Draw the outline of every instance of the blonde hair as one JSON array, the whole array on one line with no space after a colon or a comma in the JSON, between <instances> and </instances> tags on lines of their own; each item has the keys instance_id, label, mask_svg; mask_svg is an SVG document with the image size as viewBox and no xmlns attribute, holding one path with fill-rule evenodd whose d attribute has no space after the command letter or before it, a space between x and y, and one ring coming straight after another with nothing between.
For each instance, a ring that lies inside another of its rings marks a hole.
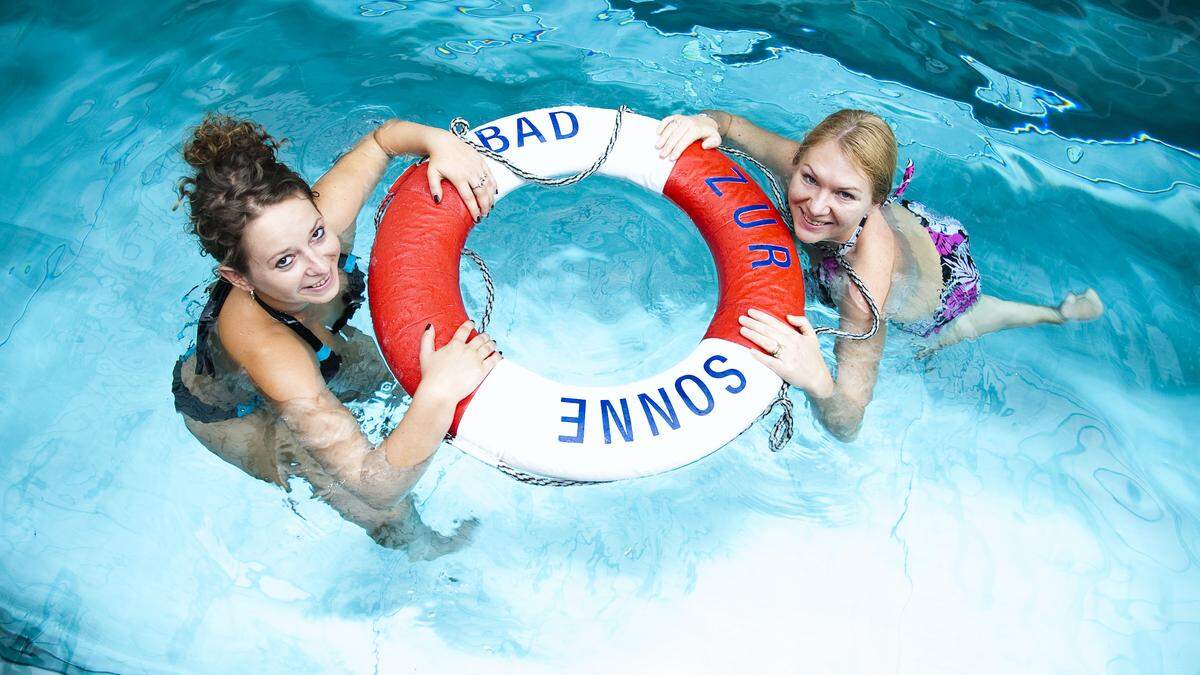
<instances>
[{"instance_id":1,"label":"blonde hair","mask_svg":"<svg viewBox=\"0 0 1200 675\"><path fill-rule=\"evenodd\" d=\"M799 163L809 149L827 141L836 142L841 149L867 176L871 184L873 203L882 203L890 193L897 162L897 146L894 134L888 124L875 114L863 110L851 109L842 109L826 117L804 137L793 159L794 165Z\"/></svg>"}]
</instances>

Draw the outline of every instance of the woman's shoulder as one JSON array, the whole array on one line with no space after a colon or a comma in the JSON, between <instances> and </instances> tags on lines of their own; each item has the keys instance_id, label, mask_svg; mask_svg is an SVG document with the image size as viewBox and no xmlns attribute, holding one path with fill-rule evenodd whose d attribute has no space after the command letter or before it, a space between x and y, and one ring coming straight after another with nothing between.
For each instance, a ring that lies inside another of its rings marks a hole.
<instances>
[{"instance_id":1,"label":"woman's shoulder","mask_svg":"<svg viewBox=\"0 0 1200 675\"><path fill-rule=\"evenodd\" d=\"M860 234L857 246L860 252L859 258L860 274L867 274L873 271L877 271L890 276L897 246L897 234L879 211L869 214L866 225Z\"/></svg>"},{"instance_id":2,"label":"woman's shoulder","mask_svg":"<svg viewBox=\"0 0 1200 675\"><path fill-rule=\"evenodd\" d=\"M230 293L217 318L217 330L224 351L240 366L248 371L252 371L256 361L261 359L264 354L274 354L287 353L292 343L300 344L293 332L263 311L247 292L235 288Z\"/></svg>"},{"instance_id":3,"label":"woman's shoulder","mask_svg":"<svg viewBox=\"0 0 1200 675\"><path fill-rule=\"evenodd\" d=\"M896 235L879 213L875 213L870 215L866 224L859 236L851 263L856 273L871 294L877 306L882 307L885 303L890 292L895 265ZM842 311L849 309L857 310L865 314L870 312L868 305L857 289L848 284L844 300L850 303L848 308L843 301Z\"/></svg>"},{"instance_id":4,"label":"woman's shoulder","mask_svg":"<svg viewBox=\"0 0 1200 675\"><path fill-rule=\"evenodd\" d=\"M231 295L218 320L218 328L225 351L236 364L242 368L258 390L270 401L283 401L318 395L326 386L311 348L287 326L267 315L247 293L241 291Z\"/></svg>"}]
</instances>

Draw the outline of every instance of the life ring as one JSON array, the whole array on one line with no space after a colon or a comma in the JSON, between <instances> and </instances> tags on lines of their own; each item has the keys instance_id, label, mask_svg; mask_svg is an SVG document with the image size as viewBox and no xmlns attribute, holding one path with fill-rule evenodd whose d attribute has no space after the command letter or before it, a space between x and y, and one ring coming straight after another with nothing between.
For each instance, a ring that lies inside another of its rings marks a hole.
<instances>
[{"instance_id":1,"label":"life ring","mask_svg":"<svg viewBox=\"0 0 1200 675\"><path fill-rule=\"evenodd\" d=\"M615 386L582 386L552 381L508 359L502 360L473 394L459 404L450 430L452 446L511 473L569 481L594 482L646 476L683 466L713 453L752 425L780 392L781 379L751 355L754 345L740 335L738 317L753 306L779 316L803 313L803 276L790 233L772 202L744 169L720 152L693 144L675 161L659 158L655 147L657 120L626 112L620 134L599 173L624 179L666 196L690 216L712 252L718 275L719 295L715 314L703 339L684 360L650 378ZM459 284L459 259L474 220L447 181L441 205L435 205L428 190L425 163L410 167L391 187L381 210L368 275L370 305L376 335L387 364L407 391L416 391L420 378L418 343L426 324L433 323L440 347L467 317ZM470 136L531 175L558 176L577 173L602 156L614 127L616 110L569 106L519 113L476 127ZM526 183L503 165L487 159L502 198Z\"/></svg>"}]
</instances>

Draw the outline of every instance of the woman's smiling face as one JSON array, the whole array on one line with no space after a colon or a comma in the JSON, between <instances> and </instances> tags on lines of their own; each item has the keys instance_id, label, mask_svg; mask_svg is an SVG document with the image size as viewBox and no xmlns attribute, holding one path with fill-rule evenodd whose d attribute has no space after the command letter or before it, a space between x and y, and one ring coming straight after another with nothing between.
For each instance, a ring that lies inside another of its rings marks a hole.
<instances>
[{"instance_id":1,"label":"woman's smiling face","mask_svg":"<svg viewBox=\"0 0 1200 675\"><path fill-rule=\"evenodd\" d=\"M337 261L341 251L338 239L329 232L321 214L307 197L296 196L264 208L260 214L245 225L241 242L246 254L246 271L243 276L257 294L283 305L323 304L334 299L340 289Z\"/></svg>"},{"instance_id":2,"label":"woman's smiling face","mask_svg":"<svg viewBox=\"0 0 1200 675\"><path fill-rule=\"evenodd\" d=\"M846 241L853 233L855 228L875 205L871 201L871 184L869 178L842 150L835 141L826 141L810 148L798 161L789 185L788 198L797 238L806 245L824 241Z\"/></svg>"}]
</instances>

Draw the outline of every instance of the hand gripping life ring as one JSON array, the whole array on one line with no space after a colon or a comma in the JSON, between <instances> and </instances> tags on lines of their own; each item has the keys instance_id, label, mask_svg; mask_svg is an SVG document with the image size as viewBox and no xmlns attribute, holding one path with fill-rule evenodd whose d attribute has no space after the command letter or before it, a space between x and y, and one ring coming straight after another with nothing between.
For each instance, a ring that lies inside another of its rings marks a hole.
<instances>
[{"instance_id":1,"label":"hand gripping life ring","mask_svg":"<svg viewBox=\"0 0 1200 675\"><path fill-rule=\"evenodd\" d=\"M687 357L669 369L646 379L617 386L582 386L552 381L510 360L502 360L473 394L459 404L450 431L453 445L481 460L511 472L568 481L593 482L645 476L680 467L713 453L754 423L780 392L781 379L750 354L756 347L739 334L738 317L753 306L778 316L803 313L803 279L790 233L770 200L746 171L720 152L691 145L676 162L659 158L655 147L657 120L626 112L620 134L598 173L625 179L666 196L690 216L711 249L718 275L719 293L716 312L704 337ZM378 226L368 275L370 304L376 334L387 363L406 390L415 393L420 380L418 341L427 323L434 324L439 347L467 317L459 285L460 254L474 221L448 181L441 204L435 205L428 190L425 163L409 168L390 188ZM532 175L555 176L578 173L604 153L614 126L616 110L572 106L543 109L505 117L473 129L470 137ZM526 182L498 162L487 159L502 198Z\"/></svg>"}]
</instances>

